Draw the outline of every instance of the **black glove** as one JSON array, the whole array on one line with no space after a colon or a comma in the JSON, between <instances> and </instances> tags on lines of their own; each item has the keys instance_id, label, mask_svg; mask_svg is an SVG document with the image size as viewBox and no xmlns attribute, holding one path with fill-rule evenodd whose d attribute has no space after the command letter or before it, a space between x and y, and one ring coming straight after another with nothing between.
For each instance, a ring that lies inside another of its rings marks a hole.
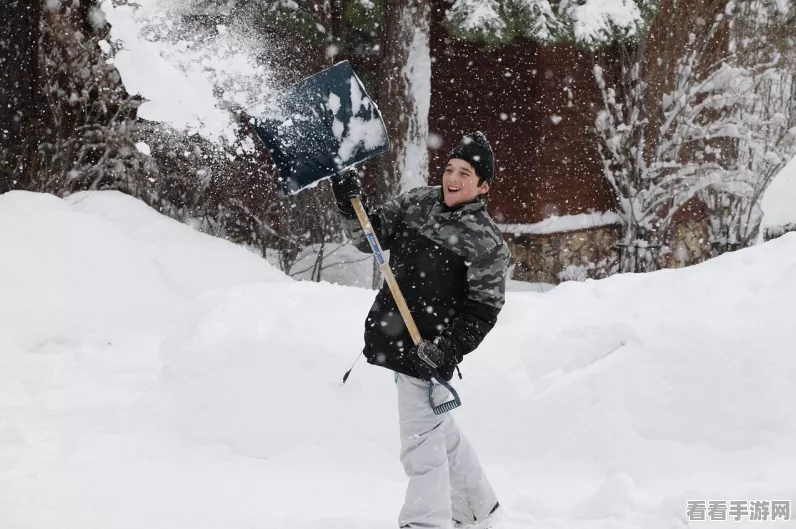
<instances>
[{"instance_id":1,"label":"black glove","mask_svg":"<svg viewBox=\"0 0 796 529\"><path fill-rule=\"evenodd\" d=\"M441 336L432 341L424 340L419 344L413 348L410 358L418 375L425 380L429 380L435 375L439 368L456 361L456 357L449 341L445 338Z\"/></svg>"},{"instance_id":2,"label":"black glove","mask_svg":"<svg viewBox=\"0 0 796 529\"><path fill-rule=\"evenodd\" d=\"M332 188L337 206L339 212L345 217L349 219L356 219L357 217L354 209L351 203L351 198L363 196L362 186L357 171L353 168L349 168L331 178Z\"/></svg>"}]
</instances>

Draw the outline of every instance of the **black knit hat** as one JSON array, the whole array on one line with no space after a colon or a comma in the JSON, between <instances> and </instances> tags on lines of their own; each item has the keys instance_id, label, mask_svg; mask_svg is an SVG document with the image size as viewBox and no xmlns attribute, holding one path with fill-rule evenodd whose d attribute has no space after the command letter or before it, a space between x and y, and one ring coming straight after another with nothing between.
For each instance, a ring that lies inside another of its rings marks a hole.
<instances>
[{"instance_id":1,"label":"black knit hat","mask_svg":"<svg viewBox=\"0 0 796 529\"><path fill-rule=\"evenodd\" d=\"M476 131L463 137L459 144L453 149L448 158L448 161L453 158L463 159L471 164L480 178L492 184L494 169L494 161L493 152L484 134L480 131Z\"/></svg>"}]
</instances>

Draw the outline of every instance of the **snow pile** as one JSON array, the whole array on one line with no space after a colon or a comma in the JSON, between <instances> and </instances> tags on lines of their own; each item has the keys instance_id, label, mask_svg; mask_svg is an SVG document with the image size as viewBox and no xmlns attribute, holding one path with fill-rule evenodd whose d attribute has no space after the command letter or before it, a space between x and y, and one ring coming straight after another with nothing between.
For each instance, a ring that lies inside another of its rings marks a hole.
<instances>
[{"instance_id":1,"label":"snow pile","mask_svg":"<svg viewBox=\"0 0 796 529\"><path fill-rule=\"evenodd\" d=\"M761 202L763 213L760 229L762 235L768 238L773 238L787 231L796 230L796 158L793 158L777 175L766 189Z\"/></svg>"},{"instance_id":2,"label":"snow pile","mask_svg":"<svg viewBox=\"0 0 796 529\"><path fill-rule=\"evenodd\" d=\"M172 291L189 300L208 290L227 288L244 284L267 282L289 282L288 278L276 268L268 264L256 254L227 241L198 232L186 225L158 213L139 200L118 192L104 191L75 193L64 200L77 211L91 214L114 223L129 237L133 238L139 247L154 264Z\"/></svg>"},{"instance_id":3,"label":"snow pile","mask_svg":"<svg viewBox=\"0 0 796 529\"><path fill-rule=\"evenodd\" d=\"M138 200L117 192L80 193L62 200L50 195L17 191L0 195L0 246L4 258L0 260L0 333L16 337L23 347L44 343L78 341L93 336L100 340L122 333L164 329L183 308L184 304L206 289L228 287L250 282L289 281L286 277L257 256L229 243L197 232L152 210Z\"/></svg>"},{"instance_id":4,"label":"snow pile","mask_svg":"<svg viewBox=\"0 0 796 529\"><path fill-rule=\"evenodd\" d=\"M196 28L181 22L179 10L170 8L155 0L140 0L133 4L115 6L112 0L105 0L101 7L112 27L110 40L120 48L112 58L129 93L141 95L147 101L138 110L139 118L167 124L177 129L199 134L212 141L235 142L235 124L227 108L236 107L258 116L269 114L272 79L272 73L256 60L253 54L261 45L229 31L223 24L211 29Z\"/></svg>"},{"instance_id":5,"label":"snow pile","mask_svg":"<svg viewBox=\"0 0 796 529\"><path fill-rule=\"evenodd\" d=\"M158 328L162 320L178 307L178 300L168 287L166 279L149 256L119 226L96 215L82 213L54 196L17 191L0 195L0 297L0 333L17 337L24 346L42 345L48 341L80 340L92 335L113 336L115 329Z\"/></svg>"},{"instance_id":6,"label":"snow pile","mask_svg":"<svg viewBox=\"0 0 796 529\"><path fill-rule=\"evenodd\" d=\"M174 489L147 486L147 480L162 475L163 467L154 460L138 458L139 447L131 448L136 439L107 430L156 378L160 370L159 346L197 294L213 288L227 288L251 282L291 282L259 257L230 243L203 234L163 216L134 199L116 192L81 193L62 200L50 195L16 191L0 195L0 425L0 526L4 529L30 529L171 528L181 525L168 514L175 501ZM141 490L149 489L154 497L142 499Z\"/></svg>"}]
</instances>

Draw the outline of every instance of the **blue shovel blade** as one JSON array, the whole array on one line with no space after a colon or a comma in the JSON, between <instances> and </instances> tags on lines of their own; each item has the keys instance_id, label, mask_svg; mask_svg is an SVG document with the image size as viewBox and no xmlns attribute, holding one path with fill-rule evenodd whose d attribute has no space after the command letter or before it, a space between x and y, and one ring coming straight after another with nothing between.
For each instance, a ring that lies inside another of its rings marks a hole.
<instances>
[{"instance_id":1,"label":"blue shovel blade","mask_svg":"<svg viewBox=\"0 0 796 529\"><path fill-rule=\"evenodd\" d=\"M280 188L283 195L294 194L306 188L315 186L318 182L335 174L346 168L388 151L390 146L387 130L377 107L346 60L294 84L281 95L281 119L253 119L253 129L269 152L278 170Z\"/></svg>"}]
</instances>

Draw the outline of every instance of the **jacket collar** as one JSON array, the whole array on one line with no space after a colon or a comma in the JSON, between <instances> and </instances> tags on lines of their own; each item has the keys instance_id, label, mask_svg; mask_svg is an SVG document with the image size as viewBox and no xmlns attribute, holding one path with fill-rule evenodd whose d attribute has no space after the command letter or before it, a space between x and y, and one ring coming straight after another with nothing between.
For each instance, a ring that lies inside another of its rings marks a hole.
<instances>
[{"instance_id":1,"label":"jacket collar","mask_svg":"<svg viewBox=\"0 0 796 529\"><path fill-rule=\"evenodd\" d=\"M448 207L444 202L444 194L441 185L439 188L439 205L441 213L448 215L452 218L457 219L467 214L472 214L484 209L485 203L481 200L477 198L475 201L457 205L453 207Z\"/></svg>"}]
</instances>

